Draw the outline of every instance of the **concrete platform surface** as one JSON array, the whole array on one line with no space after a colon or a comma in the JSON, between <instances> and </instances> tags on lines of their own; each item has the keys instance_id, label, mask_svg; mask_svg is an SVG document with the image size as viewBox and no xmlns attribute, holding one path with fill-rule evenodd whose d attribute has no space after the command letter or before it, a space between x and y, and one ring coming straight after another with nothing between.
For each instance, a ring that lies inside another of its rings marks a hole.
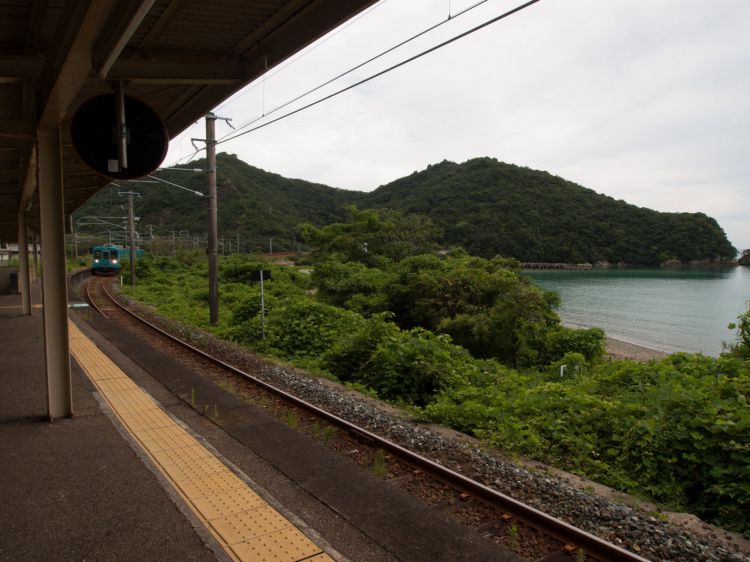
<instances>
[{"instance_id":1,"label":"concrete platform surface","mask_svg":"<svg viewBox=\"0 0 750 562\"><path fill-rule=\"evenodd\" d=\"M90 560L215 560L217 556L207 547L204 539L100 408L79 370L75 367L73 377L74 418L49 422L46 418L46 388L41 317L38 310L31 316L10 316L7 308L0 308L0 344L3 348L0 361L0 560L19 561ZM0 307L10 306L20 298L1 297Z\"/></svg>"}]
</instances>

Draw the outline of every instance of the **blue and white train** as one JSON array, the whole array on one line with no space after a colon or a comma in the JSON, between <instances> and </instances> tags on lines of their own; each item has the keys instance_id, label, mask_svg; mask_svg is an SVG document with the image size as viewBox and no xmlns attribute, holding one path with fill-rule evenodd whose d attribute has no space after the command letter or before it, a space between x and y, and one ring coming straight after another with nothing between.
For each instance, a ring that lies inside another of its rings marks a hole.
<instances>
[{"instance_id":1,"label":"blue and white train","mask_svg":"<svg viewBox=\"0 0 750 562\"><path fill-rule=\"evenodd\" d=\"M95 246L90 249L92 256L92 273L95 275L115 275L122 269L122 259L129 259L129 249L118 245L106 244L104 245ZM143 249L136 249L136 258L143 257L144 253Z\"/></svg>"}]
</instances>

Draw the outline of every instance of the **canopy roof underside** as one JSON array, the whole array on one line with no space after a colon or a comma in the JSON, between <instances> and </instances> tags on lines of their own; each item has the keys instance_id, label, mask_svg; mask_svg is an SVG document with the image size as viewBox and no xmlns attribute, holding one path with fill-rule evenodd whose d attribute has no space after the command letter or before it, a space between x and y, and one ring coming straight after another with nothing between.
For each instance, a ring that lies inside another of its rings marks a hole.
<instances>
[{"instance_id":1,"label":"canopy roof underside","mask_svg":"<svg viewBox=\"0 0 750 562\"><path fill-rule=\"evenodd\" d=\"M376 0L203 0L0 0L0 239L16 240L18 209L28 209L30 228L39 230L39 215L36 195L36 140L37 130L61 127L65 211L66 217L109 181L93 172L80 159L70 142L70 122L77 108L90 97L112 92L114 82L123 81L126 93L148 103L165 122L170 139L254 79L371 4Z\"/></svg>"}]
</instances>

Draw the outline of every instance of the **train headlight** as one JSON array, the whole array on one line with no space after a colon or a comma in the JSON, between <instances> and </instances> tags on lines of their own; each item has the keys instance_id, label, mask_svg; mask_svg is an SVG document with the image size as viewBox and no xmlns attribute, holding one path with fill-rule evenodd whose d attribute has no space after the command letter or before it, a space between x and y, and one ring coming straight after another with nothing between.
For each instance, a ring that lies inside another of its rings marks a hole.
<instances>
[{"instance_id":1,"label":"train headlight","mask_svg":"<svg viewBox=\"0 0 750 562\"><path fill-rule=\"evenodd\" d=\"M95 259L94 262L95 263L99 263L99 259Z\"/></svg>"},{"instance_id":2,"label":"train headlight","mask_svg":"<svg viewBox=\"0 0 750 562\"><path fill-rule=\"evenodd\" d=\"M113 259L112 262L114 264L118 263L117 262L117 259Z\"/></svg>"}]
</instances>

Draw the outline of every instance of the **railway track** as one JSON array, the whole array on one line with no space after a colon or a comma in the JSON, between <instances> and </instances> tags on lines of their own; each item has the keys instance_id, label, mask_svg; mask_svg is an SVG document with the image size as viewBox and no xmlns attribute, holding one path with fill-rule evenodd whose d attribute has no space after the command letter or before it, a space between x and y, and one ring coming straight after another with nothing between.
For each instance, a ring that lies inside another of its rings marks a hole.
<instances>
[{"instance_id":1,"label":"railway track","mask_svg":"<svg viewBox=\"0 0 750 562\"><path fill-rule=\"evenodd\" d=\"M108 290L106 279L92 278L86 284L85 295L96 311L108 318L122 314L192 354L261 389L265 393L316 420L321 420L351 436L356 446L369 447L372 451L366 457L370 460L381 451L389 464L399 464L400 468L389 467L395 479L411 481L412 485L406 487L425 490L423 485L413 485L414 479L430 479L439 484L426 485L432 490L427 492L428 497L443 496L442 500L430 502L457 512L456 505L473 508L476 513L472 515L463 514L463 519L474 520L478 517L484 521L475 525L486 535L502 535L505 543L518 552L535 552L529 560L557 560L566 553L571 555L571 559L634 562L646 559L512 498L338 416L330 413L258 378L182 340L120 304ZM525 549L520 543L523 536L538 544L540 535L552 542L553 547ZM359 452L350 442L345 448L349 451Z\"/></svg>"},{"instance_id":2,"label":"railway track","mask_svg":"<svg viewBox=\"0 0 750 562\"><path fill-rule=\"evenodd\" d=\"M120 305L106 293L104 287L105 279L101 277L91 277L85 284L85 296L89 303L99 314L105 318L109 318L110 308L106 305L111 302ZM125 308L120 306L121 309L129 313Z\"/></svg>"}]
</instances>

